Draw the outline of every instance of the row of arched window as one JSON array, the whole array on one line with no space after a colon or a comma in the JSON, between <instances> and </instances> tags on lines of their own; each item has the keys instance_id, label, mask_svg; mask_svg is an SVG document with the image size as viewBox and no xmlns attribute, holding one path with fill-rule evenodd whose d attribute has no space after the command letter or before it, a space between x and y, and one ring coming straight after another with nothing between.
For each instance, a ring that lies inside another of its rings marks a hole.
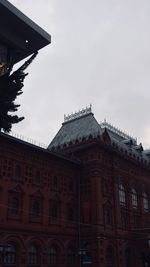
<instances>
[{"instance_id":1,"label":"row of arched window","mask_svg":"<svg viewBox=\"0 0 150 267\"><path fill-rule=\"evenodd\" d=\"M127 194L124 186L122 185L124 184L119 184L119 197L120 205L124 207L128 206L127 205ZM134 187L133 189L132 187L131 192L131 204L133 209L137 209L138 207L139 197L137 192ZM150 211L149 210L149 201L148 196L146 192L143 192L142 194L142 198L143 210L146 212Z\"/></svg>"},{"instance_id":2,"label":"row of arched window","mask_svg":"<svg viewBox=\"0 0 150 267\"><path fill-rule=\"evenodd\" d=\"M15 265L18 263L19 251L15 245L8 246L8 248L5 248L3 258L3 265ZM27 264L32 266L36 265L40 266L41 262L41 258L40 247L37 245L33 244L32 243L27 252ZM54 265L54 266L60 262L60 251L58 247L56 246L51 246L48 250L47 259L49 267ZM66 259L68 266L73 266L77 264L77 261L78 251L76 251L70 247L69 247L67 252ZM114 266L115 262L115 259L114 250L112 246L108 246L110 247L107 247L105 256L106 266ZM125 251L125 267L130 267L131 265L131 251L128 247Z\"/></svg>"},{"instance_id":3,"label":"row of arched window","mask_svg":"<svg viewBox=\"0 0 150 267\"><path fill-rule=\"evenodd\" d=\"M114 250L111 246L107 248L106 253L106 265L107 267L110 266L114 266L115 262L115 259ZM124 251L124 267L131 267L132 263L131 251L130 247L127 247Z\"/></svg>"},{"instance_id":4,"label":"row of arched window","mask_svg":"<svg viewBox=\"0 0 150 267\"><path fill-rule=\"evenodd\" d=\"M3 265L9 265L7 264L14 265L18 263L19 251L15 245L12 245L5 248L4 247L3 258ZM29 248L27 252L27 264L30 265L37 265L39 266L41 262L41 258L40 247L34 244L32 244ZM56 246L51 246L48 250L47 258L48 264L49 266L58 264L59 262L60 256L60 252L58 247ZM76 258L77 253L75 253L74 249L70 248L68 248L67 255L67 261L68 265L72 266L76 264L77 262L77 256Z\"/></svg>"},{"instance_id":5,"label":"row of arched window","mask_svg":"<svg viewBox=\"0 0 150 267\"><path fill-rule=\"evenodd\" d=\"M22 208L22 202L20 197L15 196L10 199L9 208L9 215L16 216L16 217L21 215L24 210ZM40 218L43 215L42 210L42 203L41 199L35 199L31 201L31 206L29 211L30 217L36 219L36 218ZM49 219L57 221L60 217L60 203L57 201L52 201L50 204L49 213L48 215ZM73 207L69 205L69 207L67 204L67 209L66 220L72 222L75 220L75 212Z\"/></svg>"}]
</instances>

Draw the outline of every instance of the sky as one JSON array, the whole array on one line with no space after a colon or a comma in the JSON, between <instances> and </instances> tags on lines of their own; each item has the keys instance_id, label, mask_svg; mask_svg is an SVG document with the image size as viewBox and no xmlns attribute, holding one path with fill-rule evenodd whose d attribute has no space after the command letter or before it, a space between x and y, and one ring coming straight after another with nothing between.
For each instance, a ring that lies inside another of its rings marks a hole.
<instances>
[{"instance_id":1,"label":"sky","mask_svg":"<svg viewBox=\"0 0 150 267\"><path fill-rule=\"evenodd\" d=\"M150 0L144 0L44 0L10 0L16 7L50 34L52 38L51 44L40 50L38 56L28 68L29 75L25 78L23 91L22 95L18 97L16 102L21 104L18 114L25 117L23 121L13 127L13 131L48 145L56 134L64 120L64 114L70 114L92 104L92 110L98 122L106 120L111 124L137 139L139 144L141 141L145 149L150 147L150 37L149 31L150 27Z\"/></svg>"}]
</instances>

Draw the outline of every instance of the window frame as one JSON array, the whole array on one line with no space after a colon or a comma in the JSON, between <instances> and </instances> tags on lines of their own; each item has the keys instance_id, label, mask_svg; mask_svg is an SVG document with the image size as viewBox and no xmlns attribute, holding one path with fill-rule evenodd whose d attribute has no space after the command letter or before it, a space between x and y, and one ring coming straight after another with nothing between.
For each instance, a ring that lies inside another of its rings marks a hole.
<instances>
[{"instance_id":1,"label":"window frame","mask_svg":"<svg viewBox=\"0 0 150 267\"><path fill-rule=\"evenodd\" d=\"M32 200L31 213L31 217L34 218L39 218L41 214L41 205L40 200L36 199L34 199ZM38 206L34 206L36 205L34 204L38 204ZM37 208L38 207L38 210Z\"/></svg>"},{"instance_id":2,"label":"window frame","mask_svg":"<svg viewBox=\"0 0 150 267\"><path fill-rule=\"evenodd\" d=\"M39 247L36 245L32 244L32 246L31 244L28 250L28 256L27 261L28 259L28 265L35 265L39 264Z\"/></svg>"},{"instance_id":3,"label":"window frame","mask_svg":"<svg viewBox=\"0 0 150 267\"><path fill-rule=\"evenodd\" d=\"M67 262L69 266L73 266L76 265L76 257L75 250L73 248L69 247L68 249L67 258Z\"/></svg>"},{"instance_id":4,"label":"window frame","mask_svg":"<svg viewBox=\"0 0 150 267\"><path fill-rule=\"evenodd\" d=\"M143 201L143 208L144 212L149 212L149 204L148 195L145 191L142 193Z\"/></svg>"},{"instance_id":5,"label":"window frame","mask_svg":"<svg viewBox=\"0 0 150 267\"><path fill-rule=\"evenodd\" d=\"M114 266L114 250L112 246L108 246L106 249L105 260L106 258L106 266Z\"/></svg>"},{"instance_id":6,"label":"window frame","mask_svg":"<svg viewBox=\"0 0 150 267\"><path fill-rule=\"evenodd\" d=\"M109 206L104 206L104 224L107 225L111 225L112 223L112 216L111 207Z\"/></svg>"},{"instance_id":7,"label":"window frame","mask_svg":"<svg viewBox=\"0 0 150 267\"><path fill-rule=\"evenodd\" d=\"M49 266L58 264L58 248L56 246L52 245L53 246L49 247L48 252L48 264Z\"/></svg>"},{"instance_id":8,"label":"window frame","mask_svg":"<svg viewBox=\"0 0 150 267\"><path fill-rule=\"evenodd\" d=\"M121 207L126 207L126 193L124 185L121 183L119 185L119 202Z\"/></svg>"},{"instance_id":9,"label":"window frame","mask_svg":"<svg viewBox=\"0 0 150 267\"><path fill-rule=\"evenodd\" d=\"M133 209L137 209L138 207L138 195L136 190L134 189L136 188L132 188L131 193L131 199L132 207Z\"/></svg>"},{"instance_id":10,"label":"window frame","mask_svg":"<svg viewBox=\"0 0 150 267\"><path fill-rule=\"evenodd\" d=\"M9 246L9 247L4 249L4 253L3 264L4 266L7 265L11 264L14 265L17 263L17 252L16 245L12 244L14 245Z\"/></svg>"}]
</instances>

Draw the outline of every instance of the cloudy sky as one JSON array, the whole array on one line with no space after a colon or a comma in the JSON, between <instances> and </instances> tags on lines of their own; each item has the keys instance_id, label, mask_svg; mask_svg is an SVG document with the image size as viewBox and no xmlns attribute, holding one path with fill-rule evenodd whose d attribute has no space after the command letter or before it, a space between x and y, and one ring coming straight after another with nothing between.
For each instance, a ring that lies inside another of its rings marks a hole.
<instances>
[{"instance_id":1,"label":"cloudy sky","mask_svg":"<svg viewBox=\"0 0 150 267\"><path fill-rule=\"evenodd\" d=\"M19 110L19 114L25 116L25 120L13 127L14 131L44 143L48 144L61 126L64 114L74 112L87 106L91 103L96 118L99 122L105 119L112 124L138 139L138 142L142 142L145 148L150 147L150 38L150 0L144 0L45 0L11 0L9 1L43 28L52 35L52 43L40 51L39 55L28 69L29 74L25 80L24 93L16 101L22 104Z\"/></svg>"}]
</instances>

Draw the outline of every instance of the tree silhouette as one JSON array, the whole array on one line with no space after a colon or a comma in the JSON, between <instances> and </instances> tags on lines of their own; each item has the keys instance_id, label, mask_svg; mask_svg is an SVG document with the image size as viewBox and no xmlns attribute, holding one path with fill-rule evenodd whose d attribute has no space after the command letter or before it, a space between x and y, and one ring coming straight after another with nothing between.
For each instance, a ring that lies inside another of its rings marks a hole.
<instances>
[{"instance_id":1,"label":"tree silhouette","mask_svg":"<svg viewBox=\"0 0 150 267\"><path fill-rule=\"evenodd\" d=\"M19 105L14 102L18 95L22 94L23 93L22 89L24 85L23 83L25 78L25 76L29 75L23 71L31 64L31 63L36 56L37 56L38 52L35 52L21 67L12 73L13 66L7 68L6 72L4 75L0 76L0 131L2 130L7 133L11 132L12 124L17 123L23 120L25 118L23 117L19 117L16 115L11 115L10 113L18 110Z\"/></svg>"}]
</instances>

